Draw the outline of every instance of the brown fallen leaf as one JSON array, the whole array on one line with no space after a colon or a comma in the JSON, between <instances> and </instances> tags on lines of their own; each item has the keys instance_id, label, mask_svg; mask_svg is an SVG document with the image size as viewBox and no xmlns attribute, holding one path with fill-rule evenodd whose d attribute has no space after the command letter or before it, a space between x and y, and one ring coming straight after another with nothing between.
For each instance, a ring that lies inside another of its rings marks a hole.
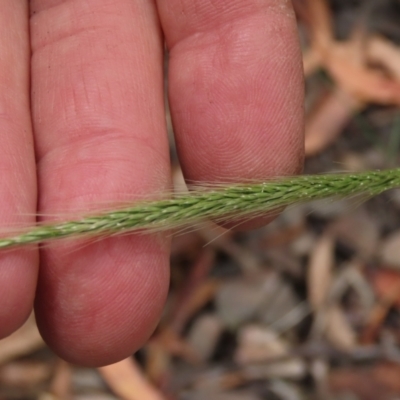
<instances>
[{"instance_id":1,"label":"brown fallen leaf","mask_svg":"<svg viewBox=\"0 0 400 400\"><path fill-rule=\"evenodd\" d=\"M356 210L352 210L351 213L348 212L336 219L330 226L329 230L332 235L337 238L340 243L344 243L348 247L355 250L358 258L368 260L375 255L379 245L380 237L380 227L363 208L357 208Z\"/></svg>"},{"instance_id":2,"label":"brown fallen leaf","mask_svg":"<svg viewBox=\"0 0 400 400\"><path fill-rule=\"evenodd\" d=\"M369 38L366 50L368 59L370 62L378 64L386 68L392 75L396 80L400 81L400 47L391 42L387 39L383 37L376 36Z\"/></svg>"},{"instance_id":3,"label":"brown fallen leaf","mask_svg":"<svg viewBox=\"0 0 400 400\"><path fill-rule=\"evenodd\" d=\"M311 255L308 267L307 276L308 296L308 300L313 310L317 311L326 305L327 298L332 278L332 272L334 265L334 240L329 234L325 234L319 241L317 241Z\"/></svg>"},{"instance_id":4,"label":"brown fallen leaf","mask_svg":"<svg viewBox=\"0 0 400 400\"><path fill-rule=\"evenodd\" d=\"M145 374L157 387L162 388L169 382L170 378L171 365L172 361L172 357L170 351L166 347L160 335L166 335L168 332L163 332L151 341L145 345L145 363L144 370Z\"/></svg>"},{"instance_id":5,"label":"brown fallen leaf","mask_svg":"<svg viewBox=\"0 0 400 400\"><path fill-rule=\"evenodd\" d=\"M339 349L345 351L349 351L355 348L357 341L356 333L355 332L347 320L344 314L342 309L338 306L332 306L327 310L326 323L326 329L325 334L328 340Z\"/></svg>"},{"instance_id":6,"label":"brown fallen leaf","mask_svg":"<svg viewBox=\"0 0 400 400\"><path fill-rule=\"evenodd\" d=\"M386 105L400 105L400 49L387 40L375 36L371 37L366 34L365 30L355 27L347 40L339 41L334 38L331 10L326 0L308 0L304 9L299 15L308 30L310 46L304 51L303 62L306 78L321 68L327 72L333 83L334 91L321 101L316 103L316 107L309 115L306 122L306 155L315 155L324 149L334 141L341 132L344 126L354 113L358 112L371 102Z\"/></svg>"},{"instance_id":7,"label":"brown fallen leaf","mask_svg":"<svg viewBox=\"0 0 400 400\"><path fill-rule=\"evenodd\" d=\"M306 0L306 8L308 12L308 16L307 21L310 27L310 40L313 44L316 43L316 47L321 48L331 48L333 44L334 40L333 29L333 19L330 8L326 0Z\"/></svg>"},{"instance_id":8,"label":"brown fallen leaf","mask_svg":"<svg viewBox=\"0 0 400 400\"><path fill-rule=\"evenodd\" d=\"M358 55L360 51L360 42L358 41L349 41L342 43L337 42L329 48L319 48L321 55L323 66L327 70L338 86L351 95L357 100L363 102L367 102L378 103L387 105L391 104L400 105L400 83L386 76L381 70L369 67L366 63L360 63L360 58Z\"/></svg>"},{"instance_id":9,"label":"brown fallen leaf","mask_svg":"<svg viewBox=\"0 0 400 400\"><path fill-rule=\"evenodd\" d=\"M337 88L321 99L306 118L305 135L305 152L306 156L312 156L319 153L333 143L342 132L344 128L355 114L361 110L366 105L362 102L355 99L357 98L342 90Z\"/></svg>"},{"instance_id":10,"label":"brown fallen leaf","mask_svg":"<svg viewBox=\"0 0 400 400\"><path fill-rule=\"evenodd\" d=\"M215 300L216 310L217 314L222 321L224 325L232 328L236 328L241 325L266 309L276 298L278 293L282 288L280 276L278 274L269 272L260 274L256 277L242 279L242 277L230 279L222 283L216 295Z\"/></svg>"},{"instance_id":11,"label":"brown fallen leaf","mask_svg":"<svg viewBox=\"0 0 400 400\"><path fill-rule=\"evenodd\" d=\"M72 389L72 366L68 363L63 360L59 359L55 367L54 375L50 384L49 391L55 398L60 399L69 399L71 395Z\"/></svg>"},{"instance_id":12,"label":"brown fallen leaf","mask_svg":"<svg viewBox=\"0 0 400 400\"><path fill-rule=\"evenodd\" d=\"M332 17L327 0L307 0L307 7L309 18L303 18L309 30L311 48L307 51L304 64L307 69L315 70L317 63L328 72L339 88L352 96L358 101L400 105L400 82L392 77L388 77L382 70L372 67L368 61L374 61L383 65L398 78L399 66L399 53L398 48L387 41L377 38L368 37L365 31L356 27L346 41L338 41L334 39Z\"/></svg>"},{"instance_id":13,"label":"brown fallen leaf","mask_svg":"<svg viewBox=\"0 0 400 400\"><path fill-rule=\"evenodd\" d=\"M224 326L221 319L216 314L208 313L200 316L195 320L188 333L187 337L187 341L191 348L197 353L200 360L204 362L211 358L215 350L223 332Z\"/></svg>"},{"instance_id":14,"label":"brown fallen leaf","mask_svg":"<svg viewBox=\"0 0 400 400\"><path fill-rule=\"evenodd\" d=\"M238 339L238 346L236 350L234 358L236 363L239 365L243 365L262 362L271 359L286 355L289 349L289 344L282 339L273 331L265 327L254 325L247 325L239 330Z\"/></svg>"},{"instance_id":15,"label":"brown fallen leaf","mask_svg":"<svg viewBox=\"0 0 400 400\"><path fill-rule=\"evenodd\" d=\"M381 244L381 247L379 253L380 258L385 265L393 268L394 269L400 269L400 230L397 230L389 235Z\"/></svg>"},{"instance_id":16,"label":"brown fallen leaf","mask_svg":"<svg viewBox=\"0 0 400 400\"><path fill-rule=\"evenodd\" d=\"M127 400L166 400L162 393L157 390L146 378L133 358L128 358L115 364L99 368L99 372L112 391L122 399Z\"/></svg>"}]
</instances>

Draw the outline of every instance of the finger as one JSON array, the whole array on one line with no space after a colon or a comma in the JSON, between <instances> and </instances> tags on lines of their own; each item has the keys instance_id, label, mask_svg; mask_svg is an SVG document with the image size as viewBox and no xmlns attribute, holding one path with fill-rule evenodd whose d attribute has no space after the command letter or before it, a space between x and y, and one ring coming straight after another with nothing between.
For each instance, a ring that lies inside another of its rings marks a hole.
<instances>
[{"instance_id":1,"label":"finger","mask_svg":"<svg viewBox=\"0 0 400 400\"><path fill-rule=\"evenodd\" d=\"M297 173L302 169L303 155L303 80L300 48L297 35L295 19L290 0L225 0L216 2L209 0L158 0L158 7L170 54L169 77L169 98L179 155L186 178L190 180L211 182L247 179L264 179L270 176L280 176Z\"/></svg>"},{"instance_id":2,"label":"finger","mask_svg":"<svg viewBox=\"0 0 400 400\"><path fill-rule=\"evenodd\" d=\"M35 222L36 200L36 171L29 105L29 57L28 6L26 1L3 0L0 5L0 128L1 135L0 176L0 227L4 228L25 225L31 225ZM5 337L19 327L28 316L31 310L35 291L38 265L38 255L35 249L0 253L0 338Z\"/></svg>"},{"instance_id":3,"label":"finger","mask_svg":"<svg viewBox=\"0 0 400 400\"><path fill-rule=\"evenodd\" d=\"M33 88L33 118L37 144L40 199L40 210L44 214L87 209L92 205L111 200L120 201L164 191L169 184L169 156L163 104L162 41L155 5L150 1L115 0L96 0L80 1L36 0L31 3L32 72ZM115 362L134 352L148 337L158 320L168 289L168 241L162 236L130 237L108 239L85 246L71 243L48 247L43 251L36 306L39 328L45 339L55 351L67 360L86 365L99 365Z\"/></svg>"}]
</instances>

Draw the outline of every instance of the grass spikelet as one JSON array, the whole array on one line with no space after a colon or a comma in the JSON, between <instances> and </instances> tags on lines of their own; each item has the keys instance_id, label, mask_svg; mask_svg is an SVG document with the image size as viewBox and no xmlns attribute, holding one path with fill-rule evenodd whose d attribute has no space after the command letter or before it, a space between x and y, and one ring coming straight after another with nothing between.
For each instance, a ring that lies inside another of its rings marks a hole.
<instances>
[{"instance_id":1,"label":"grass spikelet","mask_svg":"<svg viewBox=\"0 0 400 400\"><path fill-rule=\"evenodd\" d=\"M245 219L257 215L266 214L282 207L314 200L335 197L339 198L361 194L375 196L387 190L400 186L400 169L387 170L348 174L310 175L270 180L256 183L252 182L240 184L221 184L195 188L190 192L168 199L138 202L125 208L105 211L75 220L39 225L29 228L13 236L0 238L0 249L16 247L55 239L105 236L129 232L156 232L186 227L210 219L221 221L232 219Z\"/></svg>"}]
</instances>

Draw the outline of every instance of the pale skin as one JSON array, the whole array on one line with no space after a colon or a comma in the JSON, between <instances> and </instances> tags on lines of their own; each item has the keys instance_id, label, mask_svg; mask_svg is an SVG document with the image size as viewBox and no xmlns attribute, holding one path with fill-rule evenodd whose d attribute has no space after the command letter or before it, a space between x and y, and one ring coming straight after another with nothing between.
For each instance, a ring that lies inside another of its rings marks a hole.
<instances>
[{"instance_id":1,"label":"pale skin","mask_svg":"<svg viewBox=\"0 0 400 400\"><path fill-rule=\"evenodd\" d=\"M33 223L35 213L51 215L85 209L109 200L122 201L170 189L170 162L163 101L163 45L164 39L170 52L169 79L169 97L180 158L186 179L209 182L295 174L301 170L303 155L303 90L301 56L293 11L289 0L0 0L0 154L0 226ZM40 332L51 348L63 358L74 363L96 366L112 363L127 357L143 345L156 326L164 305L169 283L169 239L166 235L114 237L84 246L72 243L54 244L41 250L14 250L0 254L0 338L5 337L21 326L34 306Z\"/></svg>"}]
</instances>

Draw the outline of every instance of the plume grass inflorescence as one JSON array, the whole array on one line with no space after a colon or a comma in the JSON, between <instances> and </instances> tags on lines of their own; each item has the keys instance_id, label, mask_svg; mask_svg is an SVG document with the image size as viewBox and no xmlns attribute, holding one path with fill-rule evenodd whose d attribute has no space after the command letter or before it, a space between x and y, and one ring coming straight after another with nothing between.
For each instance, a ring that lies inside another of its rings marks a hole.
<instances>
[{"instance_id":1,"label":"plume grass inflorescence","mask_svg":"<svg viewBox=\"0 0 400 400\"><path fill-rule=\"evenodd\" d=\"M68 237L73 238L103 236L126 232L156 232L189 226L207 219L218 221L245 219L264 214L293 204L333 197L345 197L361 194L371 197L393 188L400 186L400 169L385 170L348 174L309 175L269 180L264 182L253 182L238 184L221 184L194 188L192 191L167 199L147 201L140 201L124 208L104 211L75 220L38 225L24 230L13 236L0 238L0 248L8 248Z\"/></svg>"}]
</instances>

